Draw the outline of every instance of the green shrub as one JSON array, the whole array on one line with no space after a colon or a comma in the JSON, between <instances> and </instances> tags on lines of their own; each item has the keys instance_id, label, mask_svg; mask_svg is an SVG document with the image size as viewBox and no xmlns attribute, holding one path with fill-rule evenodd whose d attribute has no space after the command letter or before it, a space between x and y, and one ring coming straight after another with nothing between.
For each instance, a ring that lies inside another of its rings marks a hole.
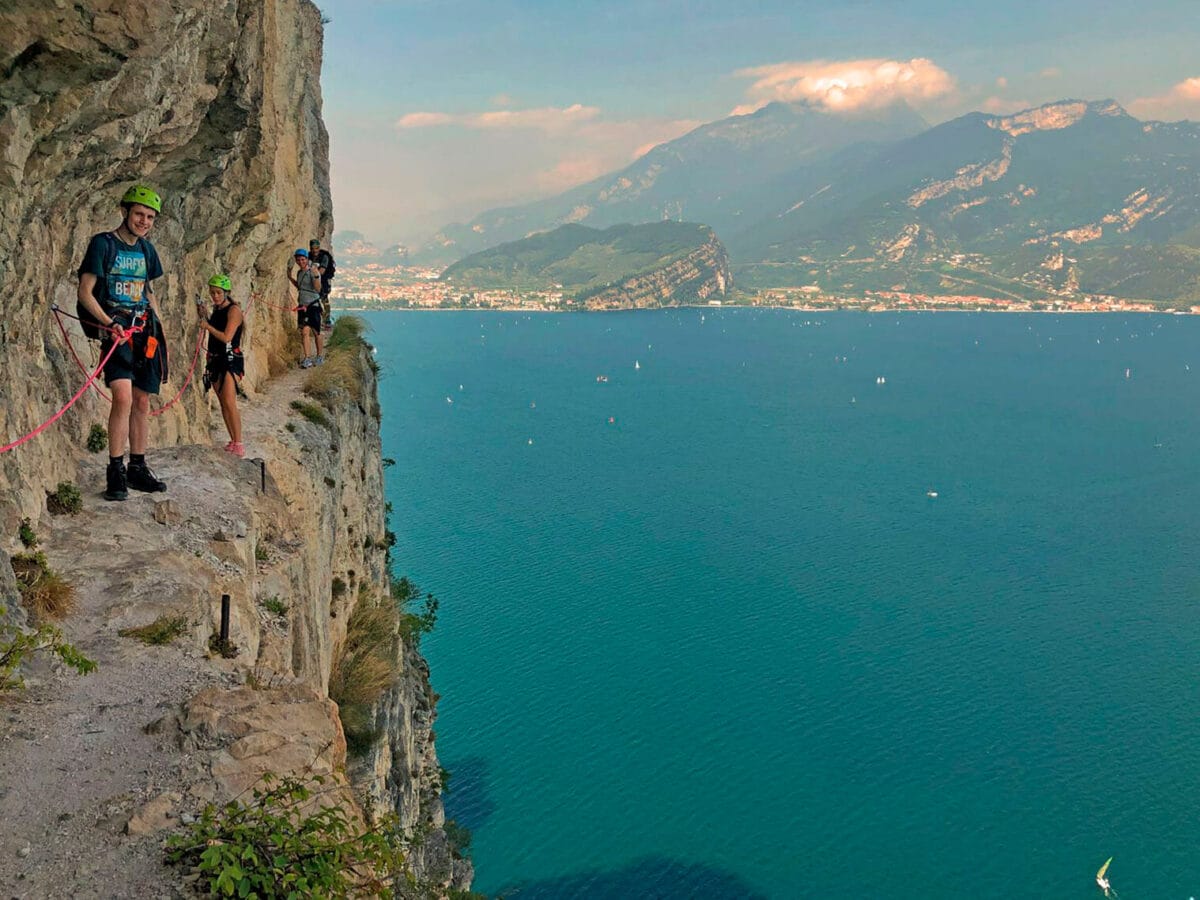
<instances>
[{"instance_id":1,"label":"green shrub","mask_svg":"<svg viewBox=\"0 0 1200 900\"><path fill-rule=\"evenodd\" d=\"M186 632L188 625L188 620L186 616L170 617L164 615L159 617L149 624L135 628L122 629L117 633L121 636L134 638L148 645L163 645L171 643L175 638Z\"/></svg>"},{"instance_id":2,"label":"green shrub","mask_svg":"<svg viewBox=\"0 0 1200 900\"><path fill-rule=\"evenodd\" d=\"M92 424L86 442L86 449L90 452L97 453L105 449L108 445L108 433L104 426L97 424Z\"/></svg>"},{"instance_id":3,"label":"green shrub","mask_svg":"<svg viewBox=\"0 0 1200 900\"><path fill-rule=\"evenodd\" d=\"M296 431L296 427L295 423L291 422L287 422L284 427L288 432L293 433Z\"/></svg>"},{"instance_id":4,"label":"green shrub","mask_svg":"<svg viewBox=\"0 0 1200 900\"><path fill-rule=\"evenodd\" d=\"M472 834L469 829L460 825L453 819L445 820L443 830L449 843L452 855L456 858L463 859L471 846Z\"/></svg>"},{"instance_id":5,"label":"green shrub","mask_svg":"<svg viewBox=\"0 0 1200 900\"><path fill-rule=\"evenodd\" d=\"M82 496L78 487L72 482L65 481L59 483L54 492L47 492L47 507L49 512L56 515L61 514L77 515L83 508Z\"/></svg>"},{"instance_id":6,"label":"green shrub","mask_svg":"<svg viewBox=\"0 0 1200 900\"><path fill-rule=\"evenodd\" d=\"M39 623L49 619L59 620L66 617L76 609L77 601L74 586L50 569L44 553L40 552L17 554L11 558L11 563L23 604Z\"/></svg>"},{"instance_id":7,"label":"green shrub","mask_svg":"<svg viewBox=\"0 0 1200 900\"><path fill-rule=\"evenodd\" d=\"M45 623L29 633L12 625L0 625L0 692L23 688L25 684L17 671L23 659L35 653L49 652L57 656L68 666L83 676L96 670L96 664L65 640L61 630L54 626Z\"/></svg>"},{"instance_id":8,"label":"green shrub","mask_svg":"<svg viewBox=\"0 0 1200 900\"><path fill-rule=\"evenodd\" d=\"M209 803L183 834L170 837L166 843L166 861L188 867L199 872L201 885L210 895L270 898L313 897L393 897L393 886L409 879L396 820L392 816L368 829L353 819L335 801L320 806L320 797L336 789L318 775L305 782L291 776L278 780L267 773L247 803L237 798L219 808Z\"/></svg>"},{"instance_id":9,"label":"green shrub","mask_svg":"<svg viewBox=\"0 0 1200 900\"><path fill-rule=\"evenodd\" d=\"M420 612L410 612L407 608L408 604L421 596L421 590L405 576L392 583L391 592L399 617L399 633L408 646L419 646L422 636L432 631L436 624L440 603L432 593L426 593L422 599L422 606Z\"/></svg>"},{"instance_id":10,"label":"green shrub","mask_svg":"<svg viewBox=\"0 0 1200 900\"><path fill-rule=\"evenodd\" d=\"M27 517L21 520L19 528L19 537L23 545L29 549L36 548L39 542L31 524L30 519Z\"/></svg>"},{"instance_id":11,"label":"green shrub","mask_svg":"<svg viewBox=\"0 0 1200 900\"><path fill-rule=\"evenodd\" d=\"M347 584L341 577L334 577L331 585L332 597L335 599L339 599L345 595L347 591Z\"/></svg>"},{"instance_id":12,"label":"green shrub","mask_svg":"<svg viewBox=\"0 0 1200 900\"><path fill-rule=\"evenodd\" d=\"M262 562L269 560L269 555L265 546L261 542L256 544L254 554L256 561Z\"/></svg>"},{"instance_id":13,"label":"green shrub","mask_svg":"<svg viewBox=\"0 0 1200 900\"><path fill-rule=\"evenodd\" d=\"M274 615L282 617L286 615L288 607L276 594L260 602L262 607Z\"/></svg>"},{"instance_id":14,"label":"green shrub","mask_svg":"<svg viewBox=\"0 0 1200 900\"><path fill-rule=\"evenodd\" d=\"M314 404L298 400L293 400L290 404L291 408L299 413L306 419L311 422L332 430L333 424L324 411L318 406Z\"/></svg>"}]
</instances>

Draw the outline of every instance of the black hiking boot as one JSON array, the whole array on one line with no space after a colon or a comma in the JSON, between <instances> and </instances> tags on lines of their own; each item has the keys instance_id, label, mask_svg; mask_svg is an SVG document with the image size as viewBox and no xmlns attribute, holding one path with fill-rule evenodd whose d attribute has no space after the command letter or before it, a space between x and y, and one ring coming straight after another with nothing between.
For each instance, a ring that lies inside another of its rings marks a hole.
<instances>
[{"instance_id":1,"label":"black hiking boot","mask_svg":"<svg viewBox=\"0 0 1200 900\"><path fill-rule=\"evenodd\" d=\"M109 501L125 501L128 496L127 474L123 459L118 459L109 463L106 475L106 490L103 497Z\"/></svg>"},{"instance_id":2,"label":"black hiking boot","mask_svg":"<svg viewBox=\"0 0 1200 900\"><path fill-rule=\"evenodd\" d=\"M128 468L128 486L139 491L150 493L166 491L167 487L166 483L158 479L147 465L143 463L131 463Z\"/></svg>"}]
</instances>

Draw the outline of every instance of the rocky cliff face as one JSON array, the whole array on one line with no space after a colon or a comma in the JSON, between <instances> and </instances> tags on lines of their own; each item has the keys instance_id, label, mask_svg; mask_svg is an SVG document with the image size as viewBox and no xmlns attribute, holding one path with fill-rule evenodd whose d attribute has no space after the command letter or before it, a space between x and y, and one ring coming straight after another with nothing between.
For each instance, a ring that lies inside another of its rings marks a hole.
<instances>
[{"instance_id":1,"label":"rocky cliff face","mask_svg":"<svg viewBox=\"0 0 1200 900\"><path fill-rule=\"evenodd\" d=\"M133 836L167 825L205 801L233 797L264 771L330 773L342 787L341 800L368 818L392 811L423 841L410 860L416 877L436 889L469 884L469 864L453 859L444 835L428 669L416 648L397 641L399 679L372 712L379 736L367 750L349 760L337 706L328 697L329 678L357 603L389 593L377 387L366 350L355 350L353 385L325 396L328 422L317 425L288 413L303 381L289 366L293 316L268 305L289 306L285 267L293 248L332 231L326 132L320 115L321 16L310 0L100 0L19 4L0 0L5 34L0 59L0 280L7 311L0 325L0 437L21 436L61 407L84 380L52 320L51 305L74 312L75 271L91 235L118 225L120 193L137 180L152 185L165 199L152 236L167 274L156 286L175 370L155 408L178 392L198 337L193 305L213 272L228 272L247 313L246 441L266 466L234 460L216 449L226 439L214 404L194 383L166 413L151 420L150 459L171 487L166 495L135 495L124 505L100 500L103 459L81 449L90 424L107 421L107 403L87 394L52 429L0 459L0 610L21 619L9 562L21 517L31 518L50 563L78 587L81 610L63 623L67 636L101 664L86 680L43 670L0 732L0 777L26 792L0 793L0 843L45 841L41 855L1 851L0 883L19 878L47 895L89 894L108 873L155 896L175 873L161 869L157 839L125 841L94 825L118 817ZM186 632L170 647L135 650L117 631L160 616L186 618ZM63 480L82 487L84 512L74 520L48 516L44 492ZM223 592L232 598L233 661L208 654ZM85 719L98 725L88 740L112 743L109 751L83 745L76 724ZM73 327L69 338L85 362L96 360L94 347ZM76 787L64 785L53 759L75 772ZM285 615L267 614L267 600L285 604ZM145 767L111 764L133 754ZM37 747L22 744L25 732L41 734Z\"/></svg>"},{"instance_id":2,"label":"rocky cliff face","mask_svg":"<svg viewBox=\"0 0 1200 900\"><path fill-rule=\"evenodd\" d=\"M711 232L705 243L685 256L658 270L634 276L581 299L588 310L650 308L695 303L723 297L732 286L732 277L726 250L715 234Z\"/></svg>"}]
</instances>

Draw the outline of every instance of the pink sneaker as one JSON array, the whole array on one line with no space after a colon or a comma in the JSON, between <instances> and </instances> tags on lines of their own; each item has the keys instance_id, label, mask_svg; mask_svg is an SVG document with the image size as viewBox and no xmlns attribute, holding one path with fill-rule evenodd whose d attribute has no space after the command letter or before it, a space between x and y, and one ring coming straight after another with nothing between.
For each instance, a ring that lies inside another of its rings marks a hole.
<instances>
[{"instance_id":1,"label":"pink sneaker","mask_svg":"<svg viewBox=\"0 0 1200 900\"><path fill-rule=\"evenodd\" d=\"M245 454L244 444L241 442L231 442L226 446L226 450L239 458L244 458Z\"/></svg>"}]
</instances>

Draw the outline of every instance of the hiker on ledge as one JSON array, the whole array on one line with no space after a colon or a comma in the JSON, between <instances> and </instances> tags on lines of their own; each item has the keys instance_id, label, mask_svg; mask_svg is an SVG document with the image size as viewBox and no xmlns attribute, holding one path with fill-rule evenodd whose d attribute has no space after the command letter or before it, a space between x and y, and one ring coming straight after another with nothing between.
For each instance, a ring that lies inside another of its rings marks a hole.
<instances>
[{"instance_id":1,"label":"hiker on ledge","mask_svg":"<svg viewBox=\"0 0 1200 900\"><path fill-rule=\"evenodd\" d=\"M238 381L244 376L244 359L241 349L243 326L243 313L231 296L232 286L230 278L222 273L211 277L208 284L213 307L209 316L203 303L198 301L197 306L201 329L209 334L206 369L203 378L206 393L210 386L215 389L230 440L224 449L240 458L244 458L245 450L242 440L240 413L237 406Z\"/></svg>"},{"instance_id":2,"label":"hiker on ledge","mask_svg":"<svg viewBox=\"0 0 1200 900\"><path fill-rule=\"evenodd\" d=\"M87 335L101 340L101 358L107 356L115 341L119 344L104 367L104 380L111 392L111 407L108 426L109 450L105 500L126 501L129 487L146 492L166 491L166 484L155 476L145 461L148 437L149 396L158 392L166 371L165 346L150 282L163 274L157 252L146 238L161 210L161 197L147 187L138 184L125 192L120 203L124 220L115 231L98 234L92 237L78 272L78 305ZM128 470L123 459L127 442L131 451Z\"/></svg>"},{"instance_id":3,"label":"hiker on ledge","mask_svg":"<svg viewBox=\"0 0 1200 900\"><path fill-rule=\"evenodd\" d=\"M309 255L311 263L316 268L321 280L320 294L323 316L323 331L330 331L332 327L332 321L330 299L331 283L336 271L336 267L331 252L322 249L319 239L314 238L309 241Z\"/></svg>"},{"instance_id":4,"label":"hiker on ledge","mask_svg":"<svg viewBox=\"0 0 1200 900\"><path fill-rule=\"evenodd\" d=\"M301 368L309 368L323 363L323 340L321 332L322 313L320 292L321 288L321 278L315 267L311 265L308 251L299 247L288 264L288 280L298 289L297 314L297 323L302 335L304 357L300 364ZM310 354L311 339L315 337L316 357ZM293 278L293 270L297 265L300 269Z\"/></svg>"}]
</instances>

